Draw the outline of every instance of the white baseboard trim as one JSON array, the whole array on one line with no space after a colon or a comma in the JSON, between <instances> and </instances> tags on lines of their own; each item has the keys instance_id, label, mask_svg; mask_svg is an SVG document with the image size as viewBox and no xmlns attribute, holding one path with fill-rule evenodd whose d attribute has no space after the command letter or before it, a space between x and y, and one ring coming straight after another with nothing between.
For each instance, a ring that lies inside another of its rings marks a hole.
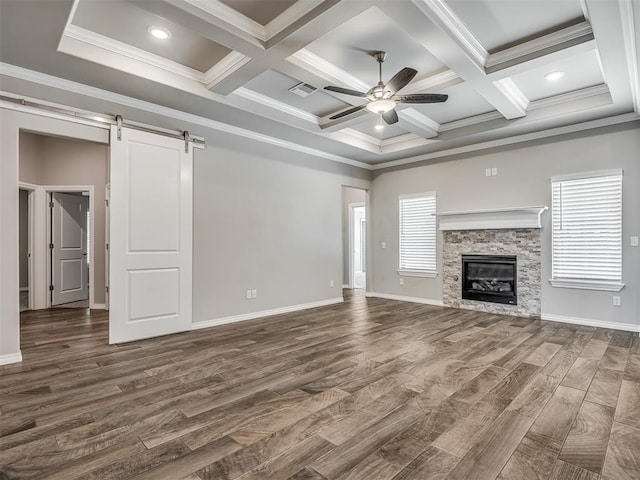
<instances>
[{"instance_id":1,"label":"white baseboard trim","mask_svg":"<svg viewBox=\"0 0 640 480\"><path fill-rule=\"evenodd\" d=\"M232 316L198 322L192 324L192 330L201 329L221 325L233 323L287 313L313 308L325 306L344 302L343 297L336 297L330 299L314 302L267 310Z\"/></svg>"},{"instance_id":2,"label":"white baseboard trim","mask_svg":"<svg viewBox=\"0 0 640 480\"><path fill-rule=\"evenodd\" d=\"M437 306L443 306L442 300L429 299L416 297L402 296L398 295L388 294L373 292L366 292L366 297L371 297L402 301L424 304L432 305Z\"/></svg>"},{"instance_id":3,"label":"white baseboard trim","mask_svg":"<svg viewBox=\"0 0 640 480\"><path fill-rule=\"evenodd\" d=\"M575 317L571 317L559 315L541 313L541 319L543 320L587 326L635 332L640 332L640 326L622 323Z\"/></svg>"},{"instance_id":4,"label":"white baseboard trim","mask_svg":"<svg viewBox=\"0 0 640 480\"><path fill-rule=\"evenodd\" d=\"M106 304L95 304L89 309L96 310L106 310Z\"/></svg>"},{"instance_id":5,"label":"white baseboard trim","mask_svg":"<svg viewBox=\"0 0 640 480\"><path fill-rule=\"evenodd\" d=\"M342 284L342 288L345 289L349 289L352 287L348 284Z\"/></svg>"},{"instance_id":6,"label":"white baseboard trim","mask_svg":"<svg viewBox=\"0 0 640 480\"><path fill-rule=\"evenodd\" d=\"M21 351L18 351L17 353L5 355L0 355L0 365L4 365L21 362L22 360L22 356Z\"/></svg>"},{"instance_id":7,"label":"white baseboard trim","mask_svg":"<svg viewBox=\"0 0 640 480\"><path fill-rule=\"evenodd\" d=\"M27 287L20 287L19 290L21 292L28 292L29 290L29 288Z\"/></svg>"}]
</instances>

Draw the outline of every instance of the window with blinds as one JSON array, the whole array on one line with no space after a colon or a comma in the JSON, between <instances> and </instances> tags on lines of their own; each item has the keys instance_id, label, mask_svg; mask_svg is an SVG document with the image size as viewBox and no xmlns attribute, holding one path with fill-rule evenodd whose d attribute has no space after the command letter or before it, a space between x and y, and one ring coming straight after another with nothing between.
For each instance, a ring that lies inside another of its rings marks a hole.
<instances>
[{"instance_id":1,"label":"window with blinds","mask_svg":"<svg viewBox=\"0 0 640 480\"><path fill-rule=\"evenodd\" d=\"M575 286L592 282L592 288L598 288L598 283L606 289L607 284L620 284L622 277L622 171L588 173L581 176L552 178L552 280L564 279L577 281Z\"/></svg>"},{"instance_id":2,"label":"window with blinds","mask_svg":"<svg viewBox=\"0 0 640 480\"><path fill-rule=\"evenodd\" d=\"M425 276L435 276L436 270L436 193L424 193L424 194L401 196L399 200L399 229L400 233L399 242L399 272L406 275Z\"/></svg>"}]
</instances>

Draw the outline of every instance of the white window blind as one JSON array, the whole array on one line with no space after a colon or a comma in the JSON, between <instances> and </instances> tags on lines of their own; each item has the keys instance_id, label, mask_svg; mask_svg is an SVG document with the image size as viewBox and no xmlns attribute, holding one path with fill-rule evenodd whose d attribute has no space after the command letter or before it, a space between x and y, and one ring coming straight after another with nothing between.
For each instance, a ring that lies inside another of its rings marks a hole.
<instances>
[{"instance_id":1,"label":"white window blind","mask_svg":"<svg viewBox=\"0 0 640 480\"><path fill-rule=\"evenodd\" d=\"M399 270L408 273L427 273L436 271L436 197L435 193L407 196L401 196L399 200L400 209L399 213L400 221L400 253Z\"/></svg>"},{"instance_id":2,"label":"white window blind","mask_svg":"<svg viewBox=\"0 0 640 480\"><path fill-rule=\"evenodd\" d=\"M622 172L614 173L606 172L599 176L592 174L582 178L574 178L562 180L552 179L552 273L553 279L572 279L611 282L620 282L622 278Z\"/></svg>"}]
</instances>

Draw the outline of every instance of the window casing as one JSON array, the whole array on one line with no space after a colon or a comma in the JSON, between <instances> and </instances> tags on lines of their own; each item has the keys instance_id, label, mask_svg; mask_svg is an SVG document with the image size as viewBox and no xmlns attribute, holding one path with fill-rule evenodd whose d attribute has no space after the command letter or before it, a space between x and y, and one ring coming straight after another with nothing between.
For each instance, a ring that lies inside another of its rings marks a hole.
<instances>
[{"instance_id":1,"label":"window casing","mask_svg":"<svg viewBox=\"0 0 640 480\"><path fill-rule=\"evenodd\" d=\"M582 175L558 177L552 178L552 277L550 281L553 286L572 288L618 291L624 287L622 280L622 170L595 172Z\"/></svg>"},{"instance_id":2,"label":"window casing","mask_svg":"<svg viewBox=\"0 0 640 480\"><path fill-rule=\"evenodd\" d=\"M436 194L432 192L413 195L404 195L399 197L399 274L405 276L436 277Z\"/></svg>"}]
</instances>

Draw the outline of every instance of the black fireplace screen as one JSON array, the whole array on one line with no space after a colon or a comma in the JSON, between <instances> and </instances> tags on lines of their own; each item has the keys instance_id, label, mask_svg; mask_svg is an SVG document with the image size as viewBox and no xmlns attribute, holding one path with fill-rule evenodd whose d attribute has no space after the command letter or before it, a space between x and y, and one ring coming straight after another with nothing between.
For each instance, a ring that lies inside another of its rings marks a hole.
<instances>
[{"instance_id":1,"label":"black fireplace screen","mask_svg":"<svg viewBox=\"0 0 640 480\"><path fill-rule=\"evenodd\" d=\"M517 267L516 256L501 255L497 256L483 255L462 255L462 299L517 305Z\"/></svg>"}]
</instances>

